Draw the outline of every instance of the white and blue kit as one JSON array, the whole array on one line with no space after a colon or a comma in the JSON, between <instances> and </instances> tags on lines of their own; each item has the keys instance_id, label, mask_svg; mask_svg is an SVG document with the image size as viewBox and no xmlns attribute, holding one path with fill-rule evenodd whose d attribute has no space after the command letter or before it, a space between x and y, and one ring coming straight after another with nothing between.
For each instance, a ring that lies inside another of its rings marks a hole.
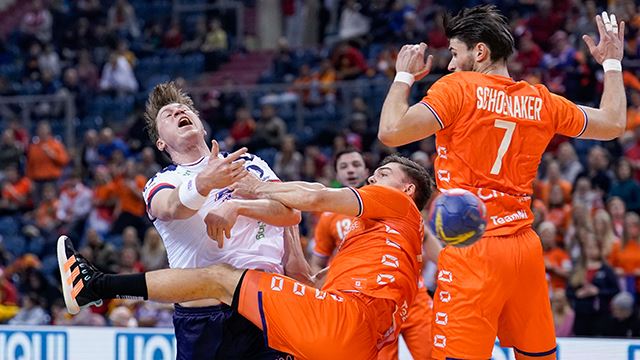
<instances>
[{"instance_id":1,"label":"white and blue kit","mask_svg":"<svg viewBox=\"0 0 640 360\"><path fill-rule=\"evenodd\" d=\"M270 225L248 217L239 216L231 231L231 238L225 241L222 249L208 236L204 219L209 212L213 212L232 196L228 189L214 189L209 194L201 209L188 219L162 220L149 216L162 238L167 251L170 268L192 268L224 263L239 268L258 269L276 273L283 273L282 259L284 254L283 228ZM178 359L212 358L212 354L217 354L216 358L235 358L272 359L280 358L283 354L266 347L261 331L255 326L225 305L214 306L202 308L187 308L176 305L174 323L178 348ZM193 163L169 166L159 172L147 182L143 192L148 211L153 198L160 190L177 188L183 182L202 171L209 161L209 157L204 157ZM264 181L278 181L277 177L265 161L254 155L246 154L241 157L245 162L244 167ZM219 154L222 158L228 154Z\"/></svg>"}]
</instances>

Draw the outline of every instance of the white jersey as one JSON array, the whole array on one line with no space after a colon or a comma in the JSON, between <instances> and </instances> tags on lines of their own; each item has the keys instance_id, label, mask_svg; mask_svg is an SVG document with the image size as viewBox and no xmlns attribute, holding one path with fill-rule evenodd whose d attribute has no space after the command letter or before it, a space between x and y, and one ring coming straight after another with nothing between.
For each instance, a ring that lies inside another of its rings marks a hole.
<instances>
[{"instance_id":1,"label":"white jersey","mask_svg":"<svg viewBox=\"0 0 640 360\"><path fill-rule=\"evenodd\" d=\"M231 191L226 189L212 189L201 209L193 216L186 219L165 221L150 217L163 240L167 251L170 268L189 268L202 267L220 263L225 263L239 268L260 269L270 272L283 273L282 257L284 253L283 242L283 228L269 225L251 218L239 216L231 231L232 239L225 239L224 246L221 250L215 241L208 236L204 219L209 212L218 208L231 197ZM209 161L207 156L194 163L183 165L171 165L162 170L147 182L143 194L148 210L154 196L162 189L178 187L183 181L200 172ZM245 168L258 176L264 181L275 181L279 179L263 160L254 155L247 154L242 157L245 161Z\"/></svg>"}]
</instances>

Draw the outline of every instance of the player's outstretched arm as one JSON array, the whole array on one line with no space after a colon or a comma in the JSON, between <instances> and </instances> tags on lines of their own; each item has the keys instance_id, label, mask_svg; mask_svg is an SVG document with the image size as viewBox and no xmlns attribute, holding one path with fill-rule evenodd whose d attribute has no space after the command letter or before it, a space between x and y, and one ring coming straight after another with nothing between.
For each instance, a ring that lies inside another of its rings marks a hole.
<instances>
[{"instance_id":1,"label":"player's outstretched arm","mask_svg":"<svg viewBox=\"0 0 640 360\"><path fill-rule=\"evenodd\" d=\"M360 209L359 201L353 190L349 188L333 189L318 183L300 182L263 182L252 175L248 174L240 180L230 186L236 195L243 197L254 197L278 201L288 207L304 211L327 211L352 216L358 216Z\"/></svg>"},{"instance_id":2,"label":"player's outstretched arm","mask_svg":"<svg viewBox=\"0 0 640 360\"><path fill-rule=\"evenodd\" d=\"M214 140L212 146L209 162L203 171L184 182L177 187L172 189L167 188L158 191L152 199L149 208L150 215L162 220L183 219L189 218L197 212L204 202L210 191L213 189L226 187L242 176L245 170L243 166L244 161L239 158L247 152L247 148L242 148L224 158L218 158L219 150L218 143Z\"/></svg>"},{"instance_id":3,"label":"player's outstretched arm","mask_svg":"<svg viewBox=\"0 0 640 360\"><path fill-rule=\"evenodd\" d=\"M596 45L593 39L585 34L583 38L595 60L604 67L605 72L604 79L604 89L599 108L583 107L588 117L588 124L581 138L604 140L609 140L622 135L626 126L626 97L623 80L621 62L624 49L624 32L625 24L622 20L619 24L614 14L609 15L605 12L595 17L599 33L599 43Z\"/></svg>"},{"instance_id":4,"label":"player's outstretched arm","mask_svg":"<svg viewBox=\"0 0 640 360\"><path fill-rule=\"evenodd\" d=\"M430 136L440 129L440 125L432 112L422 104L417 104L410 107L408 101L411 86L415 80L420 80L430 72L432 61L432 56L428 57L425 64L424 54L427 48L426 44L422 43L418 45L404 45L398 55L396 62L396 77L390 88L382 108L378 137L381 142L388 146L398 146L413 142Z\"/></svg>"}]
</instances>

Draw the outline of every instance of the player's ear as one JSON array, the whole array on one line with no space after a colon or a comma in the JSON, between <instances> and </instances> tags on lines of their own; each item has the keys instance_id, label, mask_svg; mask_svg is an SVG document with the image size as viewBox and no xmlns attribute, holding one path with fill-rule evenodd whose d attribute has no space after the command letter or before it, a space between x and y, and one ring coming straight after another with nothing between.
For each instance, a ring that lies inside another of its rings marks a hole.
<instances>
[{"instance_id":1,"label":"player's ear","mask_svg":"<svg viewBox=\"0 0 640 360\"><path fill-rule=\"evenodd\" d=\"M476 45L473 51L474 51L474 55L476 62L482 62L489 59L490 57L490 50L486 44L481 42L477 44Z\"/></svg>"},{"instance_id":2,"label":"player's ear","mask_svg":"<svg viewBox=\"0 0 640 360\"><path fill-rule=\"evenodd\" d=\"M159 139L156 142L156 148L157 146L158 150L163 151L165 150L166 144L163 140Z\"/></svg>"},{"instance_id":3,"label":"player's ear","mask_svg":"<svg viewBox=\"0 0 640 360\"><path fill-rule=\"evenodd\" d=\"M411 183L406 183L403 191L409 196L412 198L416 191L416 187L415 184Z\"/></svg>"}]
</instances>

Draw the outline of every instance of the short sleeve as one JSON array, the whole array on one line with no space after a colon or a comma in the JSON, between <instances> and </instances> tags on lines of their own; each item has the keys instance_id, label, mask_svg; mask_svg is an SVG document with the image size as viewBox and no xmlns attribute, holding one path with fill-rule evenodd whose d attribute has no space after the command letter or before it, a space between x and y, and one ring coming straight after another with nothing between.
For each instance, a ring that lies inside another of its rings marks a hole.
<instances>
[{"instance_id":1,"label":"short sleeve","mask_svg":"<svg viewBox=\"0 0 640 360\"><path fill-rule=\"evenodd\" d=\"M463 106L463 90L458 74L452 74L443 77L433 83L420 103L428 108L432 112L439 123L442 129L446 128L453 123Z\"/></svg>"},{"instance_id":2,"label":"short sleeve","mask_svg":"<svg viewBox=\"0 0 640 360\"><path fill-rule=\"evenodd\" d=\"M164 189L173 189L177 187L182 183L182 179L178 176L175 175L173 170L169 168L164 169L158 173L153 177L147 181L143 189L143 196L145 203L147 209L150 209L151 202L155 195L160 191Z\"/></svg>"},{"instance_id":3,"label":"short sleeve","mask_svg":"<svg viewBox=\"0 0 640 360\"><path fill-rule=\"evenodd\" d=\"M350 188L356 195L359 201L360 209L358 217L375 219L386 218L395 218L408 216L413 205L413 200L400 191L386 186L374 185L368 185L358 189Z\"/></svg>"},{"instance_id":4,"label":"short sleeve","mask_svg":"<svg viewBox=\"0 0 640 360\"><path fill-rule=\"evenodd\" d=\"M570 137L578 137L582 135L586 129L588 122L588 118L586 113L582 108L561 96L550 93L551 106L549 108L550 113L553 117L555 126L555 131L556 133Z\"/></svg>"},{"instance_id":5,"label":"short sleeve","mask_svg":"<svg viewBox=\"0 0 640 360\"><path fill-rule=\"evenodd\" d=\"M314 238L315 242L313 251L315 255L323 257L329 257L332 255L335 248L335 243L332 237L331 231L332 221L333 216L329 213L323 213L317 223L314 233Z\"/></svg>"}]
</instances>

